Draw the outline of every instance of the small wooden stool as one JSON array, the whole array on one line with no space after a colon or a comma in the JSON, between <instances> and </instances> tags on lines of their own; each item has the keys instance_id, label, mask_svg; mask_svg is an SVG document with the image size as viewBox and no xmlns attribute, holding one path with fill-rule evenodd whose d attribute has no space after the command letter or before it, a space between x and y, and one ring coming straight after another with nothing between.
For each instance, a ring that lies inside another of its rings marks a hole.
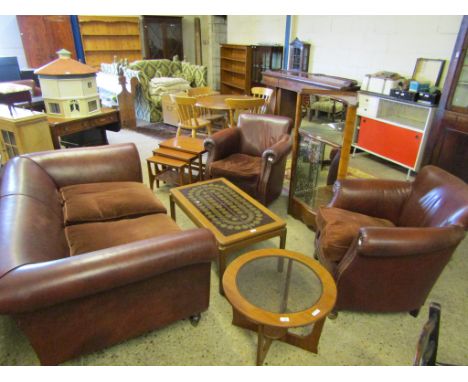
<instances>
[{"instance_id":1,"label":"small wooden stool","mask_svg":"<svg viewBox=\"0 0 468 382\"><path fill-rule=\"evenodd\" d=\"M192 174L191 167L190 163L180 160L167 157L158 154L147 159L148 173L149 177L150 187L153 191L154 187L154 181L156 181L156 187L159 188L159 181L161 180L178 185L184 185L184 176L185 168L188 168L188 177L189 183L192 183ZM172 177L173 171L174 169L177 175L176 178ZM154 164L155 171L154 174L151 168L151 164ZM161 170L157 167L161 164Z\"/></svg>"}]
</instances>

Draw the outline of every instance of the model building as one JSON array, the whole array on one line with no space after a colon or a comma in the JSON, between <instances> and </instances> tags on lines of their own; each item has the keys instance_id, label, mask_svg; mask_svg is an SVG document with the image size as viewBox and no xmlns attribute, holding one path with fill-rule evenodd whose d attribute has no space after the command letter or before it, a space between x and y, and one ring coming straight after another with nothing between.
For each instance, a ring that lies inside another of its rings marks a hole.
<instances>
[{"instance_id":1,"label":"model building","mask_svg":"<svg viewBox=\"0 0 468 382\"><path fill-rule=\"evenodd\" d=\"M59 58L43 66L34 72L38 75L47 114L65 118L83 117L100 112L100 103L96 83L96 69L72 59L69 51L63 49L57 52Z\"/></svg>"}]
</instances>

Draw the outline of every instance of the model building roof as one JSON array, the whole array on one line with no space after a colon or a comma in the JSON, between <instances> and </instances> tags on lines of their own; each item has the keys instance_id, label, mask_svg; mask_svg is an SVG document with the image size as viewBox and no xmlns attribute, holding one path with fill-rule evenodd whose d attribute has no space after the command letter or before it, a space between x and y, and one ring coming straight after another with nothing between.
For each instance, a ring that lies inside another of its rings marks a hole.
<instances>
[{"instance_id":1,"label":"model building roof","mask_svg":"<svg viewBox=\"0 0 468 382\"><path fill-rule=\"evenodd\" d=\"M39 75L56 76L66 76L94 74L99 70L92 67L82 63L70 58L71 53L63 49L58 52L59 58L39 68L34 73Z\"/></svg>"}]
</instances>

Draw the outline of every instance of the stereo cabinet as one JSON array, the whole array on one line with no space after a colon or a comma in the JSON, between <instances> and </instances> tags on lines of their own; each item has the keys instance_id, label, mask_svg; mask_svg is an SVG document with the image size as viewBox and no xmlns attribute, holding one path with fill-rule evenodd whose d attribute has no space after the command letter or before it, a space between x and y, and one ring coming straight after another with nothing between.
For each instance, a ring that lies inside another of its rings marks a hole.
<instances>
[{"instance_id":1,"label":"stereo cabinet","mask_svg":"<svg viewBox=\"0 0 468 382\"><path fill-rule=\"evenodd\" d=\"M414 102L395 99L384 95L362 91L358 93L357 126L353 141L354 153L359 149L404 167L408 170L408 178L412 171L417 172L421 166L422 156L434 115L436 110L436 106L422 104Z\"/></svg>"}]
</instances>

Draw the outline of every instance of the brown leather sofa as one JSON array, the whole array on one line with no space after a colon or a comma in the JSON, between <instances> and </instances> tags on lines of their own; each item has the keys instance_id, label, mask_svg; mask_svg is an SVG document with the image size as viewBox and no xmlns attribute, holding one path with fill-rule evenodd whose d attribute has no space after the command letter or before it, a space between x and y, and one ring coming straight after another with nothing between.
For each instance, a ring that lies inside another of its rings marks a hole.
<instances>
[{"instance_id":1,"label":"brown leather sofa","mask_svg":"<svg viewBox=\"0 0 468 382\"><path fill-rule=\"evenodd\" d=\"M399 312L408 311L415 315L423 304L440 274L463 238L468 227L468 184L439 168L432 166L425 166L412 182L371 179L352 179L337 181L334 186L334 196L329 206L320 208L317 215L316 257L334 276L337 283L338 295L335 310L351 310L377 312Z\"/></svg>"},{"instance_id":2,"label":"brown leather sofa","mask_svg":"<svg viewBox=\"0 0 468 382\"><path fill-rule=\"evenodd\" d=\"M207 167L207 173L210 178L224 177L231 181L260 202L267 205L277 198L281 193L284 177L287 157L291 150L292 146L290 135L292 124L291 119L286 117L270 115L240 114L237 127L221 130L205 140L204 145L208 152Z\"/></svg>"},{"instance_id":3,"label":"brown leather sofa","mask_svg":"<svg viewBox=\"0 0 468 382\"><path fill-rule=\"evenodd\" d=\"M71 358L109 346L178 320L199 314L208 308L210 285L210 263L218 254L213 234L205 229L182 230L167 216L165 207L142 182L141 164L136 148L132 143L88 148L70 149L24 155L10 160L5 167L0 190L0 314L10 315L27 336L42 364L57 364Z\"/></svg>"}]
</instances>

